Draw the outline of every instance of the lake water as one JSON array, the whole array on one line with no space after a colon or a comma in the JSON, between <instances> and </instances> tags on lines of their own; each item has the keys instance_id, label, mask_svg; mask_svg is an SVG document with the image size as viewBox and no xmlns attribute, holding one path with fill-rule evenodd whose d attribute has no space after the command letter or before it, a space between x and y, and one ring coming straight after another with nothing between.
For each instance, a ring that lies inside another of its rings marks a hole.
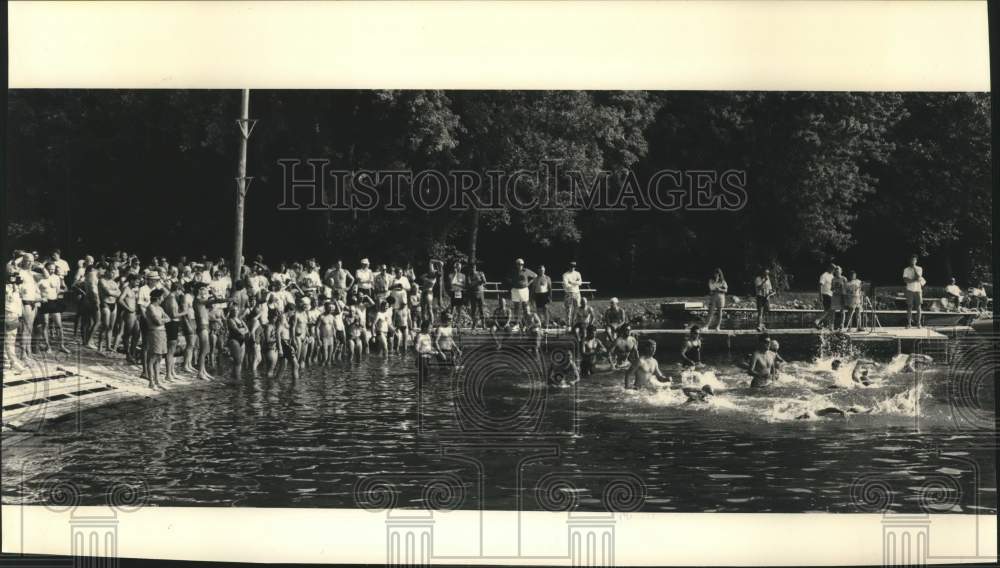
<instances>
[{"instance_id":1,"label":"lake water","mask_svg":"<svg viewBox=\"0 0 1000 568\"><path fill-rule=\"evenodd\" d=\"M937 363L915 373L902 372L903 358L883 355L870 388L851 382L850 372L830 373L831 358L793 352L774 388L751 390L737 362L744 353L708 353L709 366L699 372L681 374L673 345L659 352L665 372L691 386L713 384L717 396L704 403L689 404L679 388L650 392L624 391L621 374L604 368L572 388L549 388L545 377L566 359L557 339L538 357L516 341L498 350L489 342L467 342L463 368L433 365L419 374L412 358L374 356L360 363L305 370L301 378L258 379L177 393L115 411L99 411L86 416L79 431L75 424L51 425L26 448L4 448L19 459L3 461L3 502L43 503L50 499L53 486L71 484L81 504L102 504L115 482L143 484L146 504L167 506L338 507L381 506L555 510L570 508L660 511L795 512L873 512L878 511L996 513L993 382L983 375L982 355L974 343L950 365ZM820 417L817 412L831 407L845 412Z\"/></svg>"}]
</instances>

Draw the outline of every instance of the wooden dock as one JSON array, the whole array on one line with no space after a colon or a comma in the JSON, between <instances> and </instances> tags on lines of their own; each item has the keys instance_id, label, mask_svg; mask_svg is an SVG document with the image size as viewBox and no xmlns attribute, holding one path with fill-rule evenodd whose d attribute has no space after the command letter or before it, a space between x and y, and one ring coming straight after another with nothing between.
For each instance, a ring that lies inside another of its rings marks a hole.
<instances>
[{"instance_id":1,"label":"wooden dock","mask_svg":"<svg viewBox=\"0 0 1000 568\"><path fill-rule=\"evenodd\" d=\"M878 340L897 340L901 339L914 340L947 340L950 336L936 329L923 328L887 327L861 331L850 331L843 333L855 341ZM814 328L802 328L798 329L766 329L766 334L770 336L818 336L824 334L831 334L830 330L822 330ZM758 336L762 333L755 329L749 329L711 330L702 328L699 333L703 336L725 336L729 337L748 336ZM652 335L677 335L682 336L690 334L688 329L633 329L632 333L637 336ZM958 333L973 330L967 326L953 326L947 328L947 331Z\"/></svg>"}]
</instances>

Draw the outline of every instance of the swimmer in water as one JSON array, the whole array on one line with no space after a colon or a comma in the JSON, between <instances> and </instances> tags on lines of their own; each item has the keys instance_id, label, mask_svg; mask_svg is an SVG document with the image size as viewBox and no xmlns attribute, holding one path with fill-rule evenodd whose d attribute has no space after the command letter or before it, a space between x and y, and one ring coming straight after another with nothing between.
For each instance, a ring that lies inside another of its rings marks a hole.
<instances>
[{"instance_id":1,"label":"swimmer in water","mask_svg":"<svg viewBox=\"0 0 1000 568\"><path fill-rule=\"evenodd\" d=\"M855 362L852 372L852 381L865 386L869 386L871 382L868 377L869 369L866 368L866 365L871 362L867 360L859 360ZM838 373L844 366L843 362L839 359L834 359L831 363L831 371L820 371L825 375L835 382L827 388L840 388L840 385L836 384L836 378Z\"/></svg>"},{"instance_id":2,"label":"swimmer in water","mask_svg":"<svg viewBox=\"0 0 1000 568\"><path fill-rule=\"evenodd\" d=\"M628 378L634 371L635 377L632 388L637 389L656 390L668 386L672 383L672 378L664 375L659 368L658 362L655 358L656 342L650 339L639 346L639 356L636 364L632 366L626 374L626 389L629 388Z\"/></svg>"},{"instance_id":3,"label":"swimmer in water","mask_svg":"<svg viewBox=\"0 0 1000 568\"><path fill-rule=\"evenodd\" d=\"M750 387L757 388L768 386L774 375L773 370L775 359L771 354L769 338L765 335L761 337L758 348L750 357L748 368L748 372L752 378Z\"/></svg>"},{"instance_id":4,"label":"swimmer in water","mask_svg":"<svg viewBox=\"0 0 1000 568\"><path fill-rule=\"evenodd\" d=\"M680 352L681 358L685 366L695 367L701 364L701 351L702 341L700 335L700 330L699 326L695 325L691 327L689 335L685 340Z\"/></svg>"},{"instance_id":5,"label":"swimmer in water","mask_svg":"<svg viewBox=\"0 0 1000 568\"><path fill-rule=\"evenodd\" d=\"M706 384L701 387L700 389L695 387L684 387L681 391L689 398L684 404L703 403L708 402L715 394L711 386Z\"/></svg>"}]
</instances>

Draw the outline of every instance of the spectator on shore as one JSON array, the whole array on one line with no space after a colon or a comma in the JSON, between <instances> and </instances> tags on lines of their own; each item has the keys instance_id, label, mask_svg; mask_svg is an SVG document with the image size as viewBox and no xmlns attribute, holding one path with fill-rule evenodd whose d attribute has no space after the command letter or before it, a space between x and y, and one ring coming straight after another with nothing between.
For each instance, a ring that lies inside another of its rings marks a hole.
<instances>
[{"instance_id":1,"label":"spectator on shore","mask_svg":"<svg viewBox=\"0 0 1000 568\"><path fill-rule=\"evenodd\" d=\"M863 285L862 280L858 279L856 271L852 270L849 274L850 277L846 284L845 290L846 310L847 316L844 325L844 329L850 329L857 317L857 331L861 331L861 322L860 311L863 298Z\"/></svg>"},{"instance_id":2,"label":"spectator on shore","mask_svg":"<svg viewBox=\"0 0 1000 568\"><path fill-rule=\"evenodd\" d=\"M529 312L529 287L537 275L529 269L525 268L524 259L518 258L515 262L514 270L510 281L511 289L511 297L512 309L518 322L519 328L524 329L527 323Z\"/></svg>"},{"instance_id":3,"label":"spectator on shore","mask_svg":"<svg viewBox=\"0 0 1000 568\"><path fill-rule=\"evenodd\" d=\"M957 310L961 307L963 300L962 290L957 286L956 279L953 277L949 279L949 283L945 288L945 298L948 304L944 306L946 309L950 308Z\"/></svg>"},{"instance_id":4,"label":"spectator on shore","mask_svg":"<svg viewBox=\"0 0 1000 568\"><path fill-rule=\"evenodd\" d=\"M831 282L831 310L834 314L833 321L833 330L843 330L846 325L846 314L845 310L846 304L846 290L847 280L843 275L841 267L835 266L833 273L833 278Z\"/></svg>"},{"instance_id":5,"label":"spectator on shore","mask_svg":"<svg viewBox=\"0 0 1000 568\"><path fill-rule=\"evenodd\" d=\"M754 280L755 296L757 315L757 329L763 331L766 327L766 317L769 313L770 309L770 298L776 293L770 279L770 270L765 268L761 272Z\"/></svg>"},{"instance_id":6,"label":"spectator on shore","mask_svg":"<svg viewBox=\"0 0 1000 568\"><path fill-rule=\"evenodd\" d=\"M469 298L471 325L472 329L476 329L477 321L481 323L484 329L487 327L485 316L485 286L487 281L485 273L481 269L481 264L479 260L474 261L468 278Z\"/></svg>"},{"instance_id":7,"label":"spectator on shore","mask_svg":"<svg viewBox=\"0 0 1000 568\"><path fill-rule=\"evenodd\" d=\"M450 310L455 321L460 323L462 314L467 298L467 278L465 274L462 270L462 261L456 260L453 264L452 272L447 275L446 282L446 286L450 301Z\"/></svg>"},{"instance_id":8,"label":"spectator on shore","mask_svg":"<svg viewBox=\"0 0 1000 568\"><path fill-rule=\"evenodd\" d=\"M818 329L832 322L834 315L832 308L833 298L832 286L836 265L831 262L828 266L826 271L822 273L819 279L819 291L823 313L820 318L816 320L815 325Z\"/></svg>"},{"instance_id":9,"label":"spectator on shore","mask_svg":"<svg viewBox=\"0 0 1000 568\"><path fill-rule=\"evenodd\" d=\"M20 294L20 274L8 266L4 297L5 301L5 314L4 357L5 363L13 372L18 373L26 370L16 354L16 342L23 311L23 306Z\"/></svg>"},{"instance_id":10,"label":"spectator on shore","mask_svg":"<svg viewBox=\"0 0 1000 568\"><path fill-rule=\"evenodd\" d=\"M720 330L723 317L723 313L726 303L726 294L728 291L728 285L725 279L721 268L717 268L708 283L709 293L709 306L708 317L706 325L706 329L713 329L713 321L715 321L715 331Z\"/></svg>"},{"instance_id":11,"label":"spectator on shore","mask_svg":"<svg viewBox=\"0 0 1000 568\"><path fill-rule=\"evenodd\" d=\"M564 295L564 304L567 315L566 320L567 330L573 330L575 319L575 313L581 304L581 297L582 275L577 270L577 263L574 261L570 261L568 270L563 274L562 279Z\"/></svg>"},{"instance_id":12,"label":"spectator on shore","mask_svg":"<svg viewBox=\"0 0 1000 568\"><path fill-rule=\"evenodd\" d=\"M544 328L549 328L550 316L548 306L551 301L552 291L552 280L546 273L546 269L544 265L540 265L537 277L532 282L530 288L532 300Z\"/></svg>"},{"instance_id":13,"label":"spectator on shore","mask_svg":"<svg viewBox=\"0 0 1000 568\"><path fill-rule=\"evenodd\" d=\"M923 287L926 283L923 274L922 268L917 264L918 260L917 255L911 255L909 265L903 270L903 279L906 286L907 328L912 328L912 312L916 309L916 328L922 328L922 293Z\"/></svg>"},{"instance_id":14,"label":"spectator on shore","mask_svg":"<svg viewBox=\"0 0 1000 568\"><path fill-rule=\"evenodd\" d=\"M969 297L970 307L977 310L982 310L986 308L988 304L988 298L986 290L986 283L980 283L978 287L972 287L969 292Z\"/></svg>"}]
</instances>

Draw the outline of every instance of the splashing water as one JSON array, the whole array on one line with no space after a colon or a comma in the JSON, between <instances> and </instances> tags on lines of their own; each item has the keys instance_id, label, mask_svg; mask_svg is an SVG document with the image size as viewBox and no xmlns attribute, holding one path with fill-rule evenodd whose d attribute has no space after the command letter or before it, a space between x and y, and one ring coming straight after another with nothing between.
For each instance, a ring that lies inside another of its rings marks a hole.
<instances>
[{"instance_id":1,"label":"splashing water","mask_svg":"<svg viewBox=\"0 0 1000 568\"><path fill-rule=\"evenodd\" d=\"M700 388L708 384L716 392L729 388L726 384L721 381L714 370L708 369L701 371L693 369L689 369L682 372L681 377L682 385L686 387L693 387Z\"/></svg>"}]
</instances>

